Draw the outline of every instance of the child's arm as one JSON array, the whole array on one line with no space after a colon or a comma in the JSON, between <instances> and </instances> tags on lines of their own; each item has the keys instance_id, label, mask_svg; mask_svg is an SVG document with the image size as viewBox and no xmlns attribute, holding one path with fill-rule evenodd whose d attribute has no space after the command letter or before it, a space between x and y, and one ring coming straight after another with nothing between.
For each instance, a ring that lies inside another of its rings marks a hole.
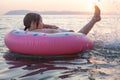
<instances>
[{"instance_id":1,"label":"child's arm","mask_svg":"<svg viewBox=\"0 0 120 80\"><path fill-rule=\"evenodd\" d=\"M57 29L60 28L54 25L50 25L44 24L44 28L53 29Z\"/></svg>"}]
</instances>

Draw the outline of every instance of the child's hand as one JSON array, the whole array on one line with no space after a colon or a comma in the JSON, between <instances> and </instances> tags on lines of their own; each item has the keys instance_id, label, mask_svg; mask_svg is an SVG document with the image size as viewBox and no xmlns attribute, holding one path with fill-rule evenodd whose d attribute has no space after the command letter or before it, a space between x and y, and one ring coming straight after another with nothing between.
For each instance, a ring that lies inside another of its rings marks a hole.
<instances>
[{"instance_id":1,"label":"child's hand","mask_svg":"<svg viewBox=\"0 0 120 80\"><path fill-rule=\"evenodd\" d=\"M69 30L69 32L74 32L74 30Z\"/></svg>"},{"instance_id":2,"label":"child's hand","mask_svg":"<svg viewBox=\"0 0 120 80\"><path fill-rule=\"evenodd\" d=\"M54 25L49 28L53 29L58 29L58 27Z\"/></svg>"},{"instance_id":3,"label":"child's hand","mask_svg":"<svg viewBox=\"0 0 120 80\"><path fill-rule=\"evenodd\" d=\"M48 25L44 24L44 28L53 29L57 29L60 28L54 25Z\"/></svg>"}]
</instances>

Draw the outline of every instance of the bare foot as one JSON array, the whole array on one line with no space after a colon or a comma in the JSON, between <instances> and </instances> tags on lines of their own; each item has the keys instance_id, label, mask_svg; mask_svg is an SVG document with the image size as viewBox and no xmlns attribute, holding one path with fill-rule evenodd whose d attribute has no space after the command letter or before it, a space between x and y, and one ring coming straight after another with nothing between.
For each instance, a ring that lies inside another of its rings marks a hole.
<instances>
[{"instance_id":1,"label":"bare foot","mask_svg":"<svg viewBox=\"0 0 120 80\"><path fill-rule=\"evenodd\" d=\"M95 10L93 18L94 21L96 22L101 20L100 12L101 14L101 12L98 6L96 5L94 6Z\"/></svg>"}]
</instances>

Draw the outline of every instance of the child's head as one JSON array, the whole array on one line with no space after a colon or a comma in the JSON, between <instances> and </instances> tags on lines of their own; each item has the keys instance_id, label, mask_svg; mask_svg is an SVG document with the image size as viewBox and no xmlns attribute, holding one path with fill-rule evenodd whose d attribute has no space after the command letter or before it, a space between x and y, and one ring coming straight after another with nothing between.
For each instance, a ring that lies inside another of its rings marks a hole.
<instances>
[{"instance_id":1,"label":"child's head","mask_svg":"<svg viewBox=\"0 0 120 80\"><path fill-rule=\"evenodd\" d=\"M42 19L40 15L36 13L29 13L27 14L26 14L23 20L24 26L25 26L24 30L26 30L30 28L33 21L36 25L35 27L38 27L39 26L39 22L43 20Z\"/></svg>"}]
</instances>

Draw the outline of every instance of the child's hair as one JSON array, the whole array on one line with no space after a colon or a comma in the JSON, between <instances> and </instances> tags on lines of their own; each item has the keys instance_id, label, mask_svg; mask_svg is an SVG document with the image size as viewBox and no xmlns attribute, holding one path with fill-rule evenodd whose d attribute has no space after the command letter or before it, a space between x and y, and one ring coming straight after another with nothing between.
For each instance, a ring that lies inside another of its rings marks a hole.
<instances>
[{"instance_id":1,"label":"child's hair","mask_svg":"<svg viewBox=\"0 0 120 80\"><path fill-rule=\"evenodd\" d=\"M39 21L41 18L41 16L39 14L35 13L30 13L26 14L26 15L23 20L24 26L25 26L24 30L28 30L26 29L30 28L31 23L32 21L36 22L38 28Z\"/></svg>"}]
</instances>

